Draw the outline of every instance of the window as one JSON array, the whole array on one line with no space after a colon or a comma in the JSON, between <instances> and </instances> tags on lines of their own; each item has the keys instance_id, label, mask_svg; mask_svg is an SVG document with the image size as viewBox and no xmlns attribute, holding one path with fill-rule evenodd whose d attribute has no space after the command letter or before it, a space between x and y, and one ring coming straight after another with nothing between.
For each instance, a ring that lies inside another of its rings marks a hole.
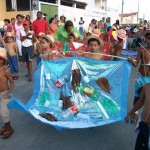
<instances>
[{"instance_id":1,"label":"window","mask_svg":"<svg viewBox=\"0 0 150 150\"><path fill-rule=\"evenodd\" d=\"M30 10L30 0L17 0L17 11L26 11Z\"/></svg>"},{"instance_id":2,"label":"window","mask_svg":"<svg viewBox=\"0 0 150 150\"><path fill-rule=\"evenodd\" d=\"M69 1L65 0L62 0L61 3L61 5L70 6L68 7L73 7L73 3Z\"/></svg>"},{"instance_id":3,"label":"window","mask_svg":"<svg viewBox=\"0 0 150 150\"><path fill-rule=\"evenodd\" d=\"M95 0L95 8L98 10L106 10L107 0Z\"/></svg>"},{"instance_id":4,"label":"window","mask_svg":"<svg viewBox=\"0 0 150 150\"><path fill-rule=\"evenodd\" d=\"M50 3L56 4L56 0L41 0L39 1Z\"/></svg>"},{"instance_id":5,"label":"window","mask_svg":"<svg viewBox=\"0 0 150 150\"><path fill-rule=\"evenodd\" d=\"M67 6L72 7L76 4L76 8L82 9L86 9L85 8L87 5L88 4L83 2L72 0L69 1L65 0L61 0L61 5L63 5Z\"/></svg>"},{"instance_id":6,"label":"window","mask_svg":"<svg viewBox=\"0 0 150 150\"><path fill-rule=\"evenodd\" d=\"M16 9L16 0L6 0L6 11L15 11Z\"/></svg>"},{"instance_id":7,"label":"window","mask_svg":"<svg viewBox=\"0 0 150 150\"><path fill-rule=\"evenodd\" d=\"M32 0L12 0L6 0L6 10L9 11L16 11L14 10L21 11L29 11L30 9L30 1L31 1L31 5L32 4Z\"/></svg>"},{"instance_id":8,"label":"window","mask_svg":"<svg viewBox=\"0 0 150 150\"><path fill-rule=\"evenodd\" d=\"M84 5L76 4L76 8L83 9L85 9L86 6Z\"/></svg>"}]
</instances>

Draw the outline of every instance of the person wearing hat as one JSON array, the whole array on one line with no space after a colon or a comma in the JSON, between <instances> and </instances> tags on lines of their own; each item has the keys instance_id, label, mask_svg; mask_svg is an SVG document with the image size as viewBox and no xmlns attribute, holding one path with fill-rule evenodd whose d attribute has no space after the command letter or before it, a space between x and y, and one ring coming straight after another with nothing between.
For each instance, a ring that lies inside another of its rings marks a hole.
<instances>
[{"instance_id":1,"label":"person wearing hat","mask_svg":"<svg viewBox=\"0 0 150 150\"><path fill-rule=\"evenodd\" d=\"M45 59L43 60L52 60L53 58L53 56L51 48L55 47L54 46L54 42L52 41L53 39L51 35L41 35L42 40L42 44L43 54L39 55Z\"/></svg>"},{"instance_id":2,"label":"person wearing hat","mask_svg":"<svg viewBox=\"0 0 150 150\"><path fill-rule=\"evenodd\" d=\"M99 54L98 56L97 52L98 53L100 48L103 47L104 43L103 42L99 37L100 36L94 35L90 35L92 36L87 37L85 41L85 44L89 46L90 52L91 53L84 54L83 57L97 59L99 60L102 59L103 56Z\"/></svg>"},{"instance_id":3,"label":"person wearing hat","mask_svg":"<svg viewBox=\"0 0 150 150\"><path fill-rule=\"evenodd\" d=\"M37 65L41 62L41 58L40 55L43 54L42 43L42 37L40 36L45 35L44 33L40 32L37 38L37 40L38 40L36 45L37 57Z\"/></svg>"},{"instance_id":4,"label":"person wearing hat","mask_svg":"<svg viewBox=\"0 0 150 150\"><path fill-rule=\"evenodd\" d=\"M120 56L123 49L125 38L126 40L126 31L122 29L116 31L116 35L113 35L112 45L110 50L110 54L116 56ZM116 60L116 59L117 58L113 59Z\"/></svg>"},{"instance_id":5,"label":"person wearing hat","mask_svg":"<svg viewBox=\"0 0 150 150\"><path fill-rule=\"evenodd\" d=\"M13 130L10 123L10 112L7 106L7 105L10 101L10 96L14 88L14 82L10 72L6 64L7 64L7 56L6 49L2 48L0 48L0 84L1 82L0 87L0 115L2 120L5 125L4 127L0 129L0 137L4 138L8 138L13 132Z\"/></svg>"},{"instance_id":6,"label":"person wearing hat","mask_svg":"<svg viewBox=\"0 0 150 150\"><path fill-rule=\"evenodd\" d=\"M14 36L12 32L7 32L6 37L7 42L5 47L6 47L8 53L8 57L10 70L14 80L17 80L18 78L19 71L18 58L18 49L17 45L14 41Z\"/></svg>"},{"instance_id":7,"label":"person wearing hat","mask_svg":"<svg viewBox=\"0 0 150 150\"><path fill-rule=\"evenodd\" d=\"M33 48L33 44L35 40L34 32L29 30L31 29L30 28L29 23L26 19L23 23L24 30L20 31L22 45L22 49L23 59L25 63L26 61L28 71L27 78L28 76L28 81L31 81L32 79L32 62Z\"/></svg>"},{"instance_id":8,"label":"person wearing hat","mask_svg":"<svg viewBox=\"0 0 150 150\"><path fill-rule=\"evenodd\" d=\"M139 88L143 85L147 83L150 83L150 31L145 31L144 34L146 41L147 47L145 48L141 48L138 52L137 58L135 60L137 61L133 61L133 59L129 57L128 59L129 63L130 61L134 67L140 66L139 67L138 71L136 75L135 86L135 90L134 105L136 104L139 99L140 96L138 92ZM132 119L132 122L136 122L138 118L138 117L137 113L135 113Z\"/></svg>"}]
</instances>

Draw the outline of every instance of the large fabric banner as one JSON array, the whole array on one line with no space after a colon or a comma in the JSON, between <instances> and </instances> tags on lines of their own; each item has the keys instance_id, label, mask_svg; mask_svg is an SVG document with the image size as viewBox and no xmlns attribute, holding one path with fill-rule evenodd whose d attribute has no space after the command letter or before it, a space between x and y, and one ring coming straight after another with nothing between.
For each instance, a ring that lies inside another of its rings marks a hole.
<instances>
[{"instance_id":1,"label":"large fabric banner","mask_svg":"<svg viewBox=\"0 0 150 150\"><path fill-rule=\"evenodd\" d=\"M131 67L127 61L103 61L86 58L78 58L75 57L71 58L64 58L55 60L47 61L42 61L35 72L34 77L34 88L33 93L31 98L27 104L22 103L19 99L13 98L12 99L8 106L13 109L24 110L37 119L42 122L53 126L58 129L65 128L86 128L99 126L122 121L127 113L127 104L129 81Z\"/></svg>"}]
</instances>

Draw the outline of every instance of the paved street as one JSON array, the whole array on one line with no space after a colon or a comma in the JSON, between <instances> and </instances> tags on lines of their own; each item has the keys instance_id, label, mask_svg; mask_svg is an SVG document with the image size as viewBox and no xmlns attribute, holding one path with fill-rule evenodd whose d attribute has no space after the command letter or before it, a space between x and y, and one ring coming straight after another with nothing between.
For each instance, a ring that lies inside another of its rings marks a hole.
<instances>
[{"instance_id":1,"label":"paved street","mask_svg":"<svg viewBox=\"0 0 150 150\"><path fill-rule=\"evenodd\" d=\"M29 115L25 112L14 110L12 110L12 125L14 129L14 133L8 140L0 139L0 150L133 150L135 141L136 135L134 131L135 125L124 124L122 123L117 123L105 126L94 128L87 129L69 130L64 129L60 132L51 126L46 125L38 121ZM13 95L21 100L26 103L30 98L32 94L33 82L28 82L25 76L26 74L26 68L21 66L21 72L19 80L15 82L15 87ZM129 92L129 109L132 106L134 85L135 69L132 70ZM2 122L0 122L0 126L2 126Z\"/></svg>"}]
</instances>

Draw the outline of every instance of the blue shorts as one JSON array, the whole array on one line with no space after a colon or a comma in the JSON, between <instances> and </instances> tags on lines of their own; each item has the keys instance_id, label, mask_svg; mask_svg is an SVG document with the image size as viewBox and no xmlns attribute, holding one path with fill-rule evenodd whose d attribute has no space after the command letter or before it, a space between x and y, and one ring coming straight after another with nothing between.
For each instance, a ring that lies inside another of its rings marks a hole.
<instances>
[{"instance_id":1,"label":"blue shorts","mask_svg":"<svg viewBox=\"0 0 150 150\"><path fill-rule=\"evenodd\" d=\"M139 73L136 74L135 88L135 97L140 97L140 94L138 92L139 88L145 84L150 83L150 77L148 76L143 76Z\"/></svg>"},{"instance_id":2,"label":"blue shorts","mask_svg":"<svg viewBox=\"0 0 150 150\"><path fill-rule=\"evenodd\" d=\"M13 74L14 73L18 73L19 71L18 59L16 55L11 57L9 55L8 57L9 65L11 73Z\"/></svg>"},{"instance_id":3,"label":"blue shorts","mask_svg":"<svg viewBox=\"0 0 150 150\"><path fill-rule=\"evenodd\" d=\"M26 47L22 46L22 53L24 62L27 62L32 61L32 54L33 46Z\"/></svg>"}]
</instances>

